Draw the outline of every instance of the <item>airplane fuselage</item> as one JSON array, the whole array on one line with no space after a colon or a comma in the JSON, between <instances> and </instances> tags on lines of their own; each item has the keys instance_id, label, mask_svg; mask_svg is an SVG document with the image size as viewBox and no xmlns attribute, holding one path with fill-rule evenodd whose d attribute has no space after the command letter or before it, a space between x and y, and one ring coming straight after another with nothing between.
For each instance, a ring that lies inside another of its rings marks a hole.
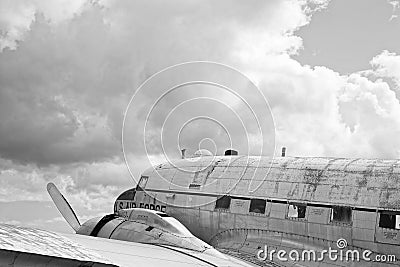
<instances>
[{"instance_id":1,"label":"airplane fuselage","mask_svg":"<svg viewBox=\"0 0 400 267\"><path fill-rule=\"evenodd\" d=\"M282 249L286 251L309 249L319 251L329 247L337 249L337 240L344 239L347 243L345 248L360 251L371 250L370 258L383 254L400 259L400 162L396 160L324 158L279 158L231 156L184 159L169 163L165 163L149 169L142 174L137 187L124 192L115 203L115 211L122 209L139 207L163 211L179 220L183 224L196 236L217 248L229 252L238 252L256 257L258 252L267 245L269 251ZM383 263L372 263L361 262L351 262L355 266L383 266ZM339 266L348 266L348 262L333 261ZM320 262L308 262L306 266L319 265Z\"/></svg>"}]
</instances>

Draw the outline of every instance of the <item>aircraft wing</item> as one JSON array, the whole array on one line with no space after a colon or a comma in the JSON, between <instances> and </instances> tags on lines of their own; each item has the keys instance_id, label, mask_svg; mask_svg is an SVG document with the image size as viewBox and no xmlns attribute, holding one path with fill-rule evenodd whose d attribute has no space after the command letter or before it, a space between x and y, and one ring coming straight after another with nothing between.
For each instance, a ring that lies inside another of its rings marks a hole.
<instances>
[{"instance_id":1,"label":"aircraft wing","mask_svg":"<svg viewBox=\"0 0 400 267\"><path fill-rule=\"evenodd\" d=\"M220 257L204 253L167 246L162 246L93 237L74 234L62 234L41 230L4 224L0 224L0 266L91 266L95 267L106 266L161 266L165 267L172 266L234 266L241 267L254 265L227 255Z\"/></svg>"}]
</instances>

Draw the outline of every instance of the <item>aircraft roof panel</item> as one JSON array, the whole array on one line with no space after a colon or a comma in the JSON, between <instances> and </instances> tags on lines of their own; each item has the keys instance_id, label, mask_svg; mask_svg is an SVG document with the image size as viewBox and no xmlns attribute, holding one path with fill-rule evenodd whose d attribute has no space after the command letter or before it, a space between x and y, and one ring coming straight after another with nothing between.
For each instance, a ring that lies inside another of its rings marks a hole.
<instances>
[{"instance_id":1,"label":"aircraft roof panel","mask_svg":"<svg viewBox=\"0 0 400 267\"><path fill-rule=\"evenodd\" d=\"M321 157L310 158L290 157L279 157L275 158L263 157L231 156L233 157L218 156L220 157L200 157L195 160L180 159L172 163L183 169L194 169L208 171L202 190L206 192L240 194L249 195L249 189L258 189L252 195L254 196L295 200L322 202L327 201L333 204L400 209L400 160L327 158ZM174 183L184 188L188 186L194 175L194 172L188 173L177 171L172 179ZM212 171L199 167L210 163L211 160ZM206 185L218 180L218 185L208 186ZM166 164L165 167L172 168L171 164ZM232 180L226 183L222 180ZM232 189L233 184L237 186Z\"/></svg>"}]
</instances>

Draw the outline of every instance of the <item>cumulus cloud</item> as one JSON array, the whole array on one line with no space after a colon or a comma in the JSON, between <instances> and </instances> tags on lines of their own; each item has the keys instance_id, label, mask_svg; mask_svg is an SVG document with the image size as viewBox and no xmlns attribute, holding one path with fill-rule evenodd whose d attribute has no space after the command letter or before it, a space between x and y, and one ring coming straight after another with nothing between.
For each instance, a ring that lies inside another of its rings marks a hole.
<instances>
[{"instance_id":1,"label":"cumulus cloud","mask_svg":"<svg viewBox=\"0 0 400 267\"><path fill-rule=\"evenodd\" d=\"M0 2L0 51L6 48L14 50L18 47L18 43L23 40L25 36L30 29L31 24L35 21L35 14L42 14L49 23L56 24L70 18L79 13L80 10L85 2L85 0L72 0L74 1L64 0L55 1L47 0L30 1L24 0L4 0Z\"/></svg>"},{"instance_id":2,"label":"cumulus cloud","mask_svg":"<svg viewBox=\"0 0 400 267\"><path fill-rule=\"evenodd\" d=\"M252 75L266 95L271 105L277 128L277 147L288 146L288 155L301 156L316 156L388 158L395 158L399 156L400 144L395 137L400 133L400 106L395 87L384 79L396 79L396 62L397 56L391 53L384 52L372 60L370 70L348 75L342 75L325 67L314 67L304 66L284 55L280 56L271 56L260 64L253 64Z\"/></svg>"},{"instance_id":3,"label":"cumulus cloud","mask_svg":"<svg viewBox=\"0 0 400 267\"><path fill-rule=\"evenodd\" d=\"M389 0L387 1L392 7L392 14L389 20L390 21L391 21L398 18L398 14L396 14L396 10L397 12L400 6L400 1L396 0Z\"/></svg>"},{"instance_id":4,"label":"cumulus cloud","mask_svg":"<svg viewBox=\"0 0 400 267\"><path fill-rule=\"evenodd\" d=\"M21 162L31 162L42 165L101 160L121 155L120 148L121 123L123 111L132 92L145 78L164 67L177 63L190 60L207 59L236 65L244 63L246 51L268 53L293 53L301 47L301 40L293 34L294 30L306 24L311 17L305 10L307 2L287 1L272 1L241 4L227 1L217 3L177 1L176 5L167 5L162 1L139 2L123 1L106 1L98 3L77 3L70 6L66 4L57 9L49 3L33 5L19 1L17 11L30 7L35 17L27 19L28 30L20 39L17 51L5 50L0 54L1 121L0 140L0 155ZM11 26L15 24L12 19L5 17Z\"/></svg>"},{"instance_id":5,"label":"cumulus cloud","mask_svg":"<svg viewBox=\"0 0 400 267\"><path fill-rule=\"evenodd\" d=\"M373 72L377 77L386 78L392 79L395 84L397 87L397 89L400 89L400 55L397 55L386 50L380 54L376 56L372 59L370 63L374 68Z\"/></svg>"}]
</instances>

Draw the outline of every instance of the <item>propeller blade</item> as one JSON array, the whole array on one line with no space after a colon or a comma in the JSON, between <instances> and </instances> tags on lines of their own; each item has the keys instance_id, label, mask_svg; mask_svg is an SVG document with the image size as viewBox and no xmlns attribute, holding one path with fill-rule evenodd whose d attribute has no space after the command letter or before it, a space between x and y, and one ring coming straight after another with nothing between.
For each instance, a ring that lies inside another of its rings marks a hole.
<instances>
[{"instance_id":1,"label":"propeller blade","mask_svg":"<svg viewBox=\"0 0 400 267\"><path fill-rule=\"evenodd\" d=\"M57 188L53 183L48 183L47 186L47 190L54 203L61 214L67 222L75 231L75 232L79 229L81 225L75 213L67 201Z\"/></svg>"}]
</instances>

